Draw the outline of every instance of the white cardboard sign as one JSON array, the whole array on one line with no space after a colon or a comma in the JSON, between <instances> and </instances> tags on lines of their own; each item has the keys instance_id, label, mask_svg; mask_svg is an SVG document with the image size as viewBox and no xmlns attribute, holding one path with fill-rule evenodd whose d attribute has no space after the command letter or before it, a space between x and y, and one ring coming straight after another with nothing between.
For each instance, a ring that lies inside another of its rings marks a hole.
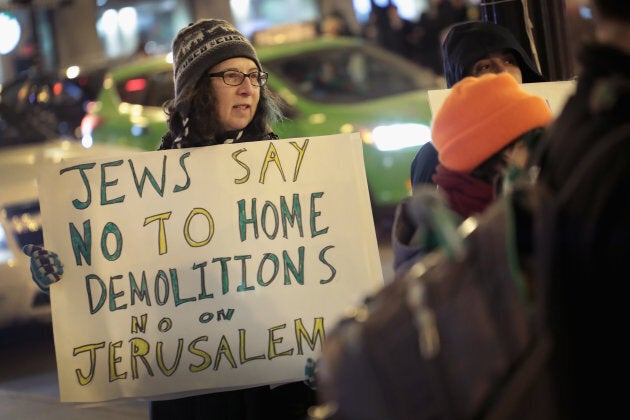
<instances>
[{"instance_id":1,"label":"white cardboard sign","mask_svg":"<svg viewBox=\"0 0 630 420\"><path fill-rule=\"evenodd\" d=\"M38 178L46 248L58 253L66 271L61 281L51 286L52 312L61 401L92 402L129 398L160 398L302 380L308 357L317 359L327 332L351 306L382 286L383 281L359 135L353 134L257 142L177 150L148 152L91 160L70 160L44 168Z\"/></svg>"},{"instance_id":2,"label":"white cardboard sign","mask_svg":"<svg viewBox=\"0 0 630 420\"><path fill-rule=\"evenodd\" d=\"M521 84L521 87L528 92L545 98L552 111L553 115L557 117L562 110L569 96L573 94L575 90L575 80L563 81L528 83ZM428 96L431 112L434 118L446 98L450 94L451 89L428 90Z\"/></svg>"}]
</instances>

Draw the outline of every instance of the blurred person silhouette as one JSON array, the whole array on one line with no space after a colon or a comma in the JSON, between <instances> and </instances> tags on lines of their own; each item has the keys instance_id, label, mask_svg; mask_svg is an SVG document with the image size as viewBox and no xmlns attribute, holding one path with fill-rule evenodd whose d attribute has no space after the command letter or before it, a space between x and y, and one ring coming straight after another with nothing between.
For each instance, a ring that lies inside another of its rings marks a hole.
<instances>
[{"instance_id":1,"label":"blurred person silhouette","mask_svg":"<svg viewBox=\"0 0 630 420\"><path fill-rule=\"evenodd\" d=\"M227 21L216 19L201 19L180 30L172 42L175 88L173 98L164 103L168 128L158 149L185 148L278 139L271 129L270 123L283 117L270 91L266 87L267 73L263 71L256 52L250 41ZM231 391L211 393L176 399L151 402L151 418L156 420L181 418L190 419L304 419L307 408L315 403L315 391L303 381L273 387L263 386ZM51 284L62 279L64 266L55 253L35 245L26 245L23 251L31 257L31 271L33 279L42 290L47 292Z\"/></svg>"},{"instance_id":2,"label":"blurred person silhouette","mask_svg":"<svg viewBox=\"0 0 630 420\"><path fill-rule=\"evenodd\" d=\"M354 35L350 29L349 23L344 15L339 11L335 10L325 15L317 25L317 31L320 36L352 36Z\"/></svg>"},{"instance_id":3,"label":"blurred person silhouette","mask_svg":"<svg viewBox=\"0 0 630 420\"><path fill-rule=\"evenodd\" d=\"M543 82L545 80L521 45L510 31L502 26L494 23L482 21L468 21L451 26L447 32L442 47L444 74L448 89L466 76L478 76L488 73L507 73L511 75L520 83ZM422 146L412 161L410 170L412 185L416 186L424 183L433 184L432 180L438 161L437 151L430 141Z\"/></svg>"},{"instance_id":4,"label":"blurred person silhouette","mask_svg":"<svg viewBox=\"0 0 630 420\"><path fill-rule=\"evenodd\" d=\"M368 22L363 28L363 34L364 38L376 44L401 56L411 60L412 54L410 39L414 25L413 22L403 18L399 13L396 5L390 1L384 6L380 6L371 0L371 9Z\"/></svg>"},{"instance_id":5,"label":"blurred person silhouette","mask_svg":"<svg viewBox=\"0 0 630 420\"><path fill-rule=\"evenodd\" d=\"M385 31L381 34L381 45L388 50L393 51L406 58L411 59L412 53L410 41L410 36L414 25L410 20L403 18L400 14L397 6L390 2L386 9L387 23L385 27Z\"/></svg>"},{"instance_id":6,"label":"blurred person silhouette","mask_svg":"<svg viewBox=\"0 0 630 420\"><path fill-rule=\"evenodd\" d=\"M505 175L514 176L526 167L532 149L553 119L551 110L544 98L525 92L513 76L506 73L497 74L489 73L478 77L466 77L454 85L434 119L432 126L433 141L439 153L439 163L433 180L446 198L447 205L460 221L483 212L501 192ZM430 250L431 245L421 242L427 239L421 226L414 221L413 197L407 197L397 205L392 233L392 245L394 253L394 271L399 272L408 268L405 263Z\"/></svg>"},{"instance_id":7,"label":"blurred person silhouette","mask_svg":"<svg viewBox=\"0 0 630 420\"><path fill-rule=\"evenodd\" d=\"M463 22L469 19L469 9L468 0L446 0L447 6L444 13L445 19L448 22L454 23Z\"/></svg>"},{"instance_id":8,"label":"blurred person silhouette","mask_svg":"<svg viewBox=\"0 0 630 420\"><path fill-rule=\"evenodd\" d=\"M364 39L370 43L375 45L379 45L379 34L384 24L384 9L378 6L371 0L371 9L367 21L361 27L361 35Z\"/></svg>"},{"instance_id":9,"label":"blurred person silhouette","mask_svg":"<svg viewBox=\"0 0 630 420\"><path fill-rule=\"evenodd\" d=\"M415 23L409 37L411 45L411 54L412 60L423 66L430 68L438 75L442 75L444 72L441 49L440 35L444 29L454 24L468 20L467 8L463 1L437 0L431 0L428 9L423 11L417 23Z\"/></svg>"},{"instance_id":10,"label":"blurred person silhouette","mask_svg":"<svg viewBox=\"0 0 630 420\"><path fill-rule=\"evenodd\" d=\"M147 57L151 55L147 48L150 42L146 33L142 32L138 37L137 41L137 45L135 51L131 54L130 58L133 59Z\"/></svg>"},{"instance_id":11,"label":"blurred person silhouette","mask_svg":"<svg viewBox=\"0 0 630 420\"><path fill-rule=\"evenodd\" d=\"M594 29L594 41L583 44L578 55L580 67L575 94L568 100L534 155L534 163L541 168L537 183L549 189L554 199L550 204L553 214L547 228L551 236L546 254L548 261L542 269L549 288L547 312L554 345L553 369L560 395L562 418L579 418L587 412L601 418L610 418L625 409L625 389L597 386L610 381L611 375L624 373L627 359L625 347L606 341L605 336L618 337L626 327L626 296L617 291L615 285L627 278L627 262L630 255L630 197L627 184L630 179L630 14L630 2L615 0L590 0Z\"/></svg>"}]
</instances>

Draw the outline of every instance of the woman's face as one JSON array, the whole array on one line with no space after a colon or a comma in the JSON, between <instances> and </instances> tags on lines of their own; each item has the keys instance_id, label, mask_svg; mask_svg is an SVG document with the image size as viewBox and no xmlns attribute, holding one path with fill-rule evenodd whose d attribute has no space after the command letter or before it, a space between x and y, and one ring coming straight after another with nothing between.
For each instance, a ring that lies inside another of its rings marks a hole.
<instances>
[{"instance_id":1,"label":"woman's face","mask_svg":"<svg viewBox=\"0 0 630 420\"><path fill-rule=\"evenodd\" d=\"M240 85L236 86L232 86L225 83L222 77L210 77L210 81L216 98L215 109L220 123L224 131L231 131L240 130L246 127L252 120L256 112L260 97L260 91L261 87L253 86L250 80L246 76ZM256 64L250 59L242 57L239 57L226 60L209 69L208 73L214 73L232 70L247 74L258 71Z\"/></svg>"},{"instance_id":2,"label":"woman's face","mask_svg":"<svg viewBox=\"0 0 630 420\"><path fill-rule=\"evenodd\" d=\"M518 83L522 83L522 74L516 58L512 52L498 52L491 54L486 58L477 61L473 66L470 75L476 77L486 74L491 73L497 74L505 72L514 77Z\"/></svg>"},{"instance_id":3,"label":"woman's face","mask_svg":"<svg viewBox=\"0 0 630 420\"><path fill-rule=\"evenodd\" d=\"M509 148L505 153L505 159L508 166L515 166L520 169L524 169L528 160L530 153L529 149L524 141L517 141L512 148Z\"/></svg>"}]
</instances>

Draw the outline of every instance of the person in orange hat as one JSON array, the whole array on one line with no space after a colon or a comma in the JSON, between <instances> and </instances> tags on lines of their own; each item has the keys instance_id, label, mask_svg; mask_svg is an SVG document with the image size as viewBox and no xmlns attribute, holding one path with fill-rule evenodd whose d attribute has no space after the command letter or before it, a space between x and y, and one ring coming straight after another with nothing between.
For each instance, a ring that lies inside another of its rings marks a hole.
<instances>
[{"instance_id":1,"label":"person in orange hat","mask_svg":"<svg viewBox=\"0 0 630 420\"><path fill-rule=\"evenodd\" d=\"M513 77L505 73L465 78L455 85L434 119L432 127L433 142L438 152L439 164L432 181L447 195L450 207L464 218L483 211L493 200L500 188L503 175L508 167L524 168L532 144L553 119L550 107L543 98L526 92Z\"/></svg>"},{"instance_id":2,"label":"person in orange hat","mask_svg":"<svg viewBox=\"0 0 630 420\"><path fill-rule=\"evenodd\" d=\"M439 162L432 180L444 195L450 209L461 219L483 212L501 191L504 176L508 170L521 170L525 168L531 150L553 119L552 111L544 98L529 93L523 89L516 79L508 73L494 74L490 73L477 77L467 77L455 84L436 115L432 125L432 139L438 153ZM392 246L394 254L394 268L397 272L408 262L431 250L430 244L418 242L418 238L428 238L426 232L417 232L425 228L414 221L412 196L399 203L396 210L392 232Z\"/></svg>"},{"instance_id":3,"label":"person in orange hat","mask_svg":"<svg viewBox=\"0 0 630 420\"><path fill-rule=\"evenodd\" d=\"M546 81L532 58L510 30L496 23L485 21L468 21L452 25L446 33L442 45L442 50L444 73L447 87L451 88L465 77L470 76L478 77L488 73L506 73L511 75L520 83L534 83ZM437 150L430 141L419 149L410 166L410 174L413 188L423 184L433 185L432 177L435 173L438 162Z\"/></svg>"}]
</instances>

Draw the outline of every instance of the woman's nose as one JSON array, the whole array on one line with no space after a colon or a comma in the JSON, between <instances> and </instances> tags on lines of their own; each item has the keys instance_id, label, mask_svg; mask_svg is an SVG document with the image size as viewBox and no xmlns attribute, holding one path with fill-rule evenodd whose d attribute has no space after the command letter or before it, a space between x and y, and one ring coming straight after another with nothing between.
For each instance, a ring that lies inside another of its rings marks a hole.
<instances>
[{"instance_id":1,"label":"woman's nose","mask_svg":"<svg viewBox=\"0 0 630 420\"><path fill-rule=\"evenodd\" d=\"M507 68L501 60L492 60L491 63L492 63L492 67L493 73L499 74L500 73L507 71Z\"/></svg>"},{"instance_id":2,"label":"woman's nose","mask_svg":"<svg viewBox=\"0 0 630 420\"><path fill-rule=\"evenodd\" d=\"M242 95L251 95L253 91L254 87L252 84L250 79L246 77L238 88L238 93Z\"/></svg>"}]
</instances>

